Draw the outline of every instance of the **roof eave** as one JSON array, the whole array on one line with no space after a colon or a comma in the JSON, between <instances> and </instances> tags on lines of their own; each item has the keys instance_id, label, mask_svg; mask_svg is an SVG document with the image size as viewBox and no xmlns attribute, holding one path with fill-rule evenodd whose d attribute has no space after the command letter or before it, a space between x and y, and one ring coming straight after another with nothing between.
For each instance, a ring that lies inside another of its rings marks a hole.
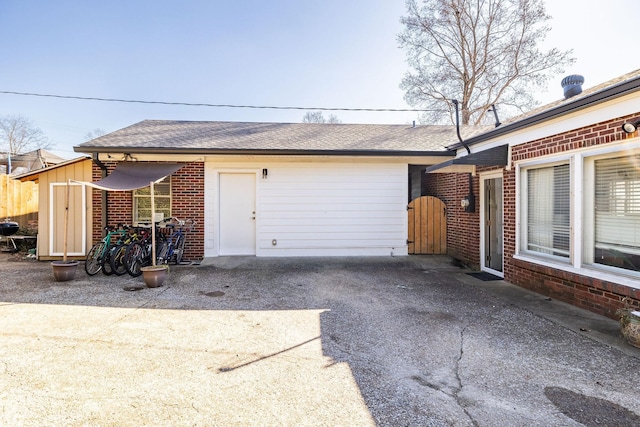
<instances>
[{"instance_id":1,"label":"roof eave","mask_svg":"<svg viewBox=\"0 0 640 427\"><path fill-rule=\"evenodd\" d=\"M181 154L188 155L280 155L285 156L289 155L302 156L366 156L370 157L375 156L400 157L413 156L440 156L451 157L451 151L383 150L293 150L289 149L285 150L269 149L211 149L187 148L133 147L89 147L75 146L73 151L81 153L119 153L142 154L167 155L177 155Z\"/></svg>"},{"instance_id":2,"label":"roof eave","mask_svg":"<svg viewBox=\"0 0 640 427\"><path fill-rule=\"evenodd\" d=\"M38 175L56 169L62 168L68 166L72 164L91 159L91 157L87 156L83 156L68 160L63 162L43 168L38 169L21 174L13 176L14 179L17 179L22 181L36 179Z\"/></svg>"},{"instance_id":3,"label":"roof eave","mask_svg":"<svg viewBox=\"0 0 640 427\"><path fill-rule=\"evenodd\" d=\"M545 121L573 112L603 103L635 92L640 89L640 76L629 80L568 103L560 105L532 116L523 119L513 123L498 127L488 132L470 138L463 143L456 143L446 147L449 149L456 149L463 148L465 144L469 146L490 140Z\"/></svg>"}]
</instances>

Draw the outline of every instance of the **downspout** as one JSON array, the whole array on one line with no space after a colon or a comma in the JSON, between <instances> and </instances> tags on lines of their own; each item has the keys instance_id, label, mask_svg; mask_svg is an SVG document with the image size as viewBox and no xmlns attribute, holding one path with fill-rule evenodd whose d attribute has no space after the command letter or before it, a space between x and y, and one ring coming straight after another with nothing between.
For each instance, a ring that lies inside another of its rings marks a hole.
<instances>
[{"instance_id":1,"label":"downspout","mask_svg":"<svg viewBox=\"0 0 640 427\"><path fill-rule=\"evenodd\" d=\"M108 212L107 208L108 202L107 195L108 197L107 191L101 189L101 230L103 230L107 227L108 223ZM107 175L108 170L105 164L99 160L99 153L93 153L93 161L101 170L101 178L104 179Z\"/></svg>"},{"instance_id":2,"label":"downspout","mask_svg":"<svg viewBox=\"0 0 640 427\"><path fill-rule=\"evenodd\" d=\"M462 198L461 205L465 212L474 213L475 211L475 197L473 191L473 180L472 173L469 173L469 192L466 198ZM467 151L468 155L472 154L468 146L463 140L460 133L459 112L459 104L458 100L452 99L451 102L455 105L456 121L456 130L459 141L464 147Z\"/></svg>"},{"instance_id":3,"label":"downspout","mask_svg":"<svg viewBox=\"0 0 640 427\"><path fill-rule=\"evenodd\" d=\"M469 148L465 143L462 138L460 133L459 112L459 101L452 98L451 102L455 105L456 121L456 130L459 141L464 147L467 151L468 154L472 154Z\"/></svg>"}]
</instances>

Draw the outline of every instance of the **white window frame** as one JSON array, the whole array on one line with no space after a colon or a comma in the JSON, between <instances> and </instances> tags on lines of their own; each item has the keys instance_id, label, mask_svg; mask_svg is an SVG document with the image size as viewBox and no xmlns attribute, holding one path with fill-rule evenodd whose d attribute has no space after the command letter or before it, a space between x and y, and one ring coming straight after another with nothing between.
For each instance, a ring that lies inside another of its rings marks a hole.
<instances>
[{"instance_id":1,"label":"white window frame","mask_svg":"<svg viewBox=\"0 0 640 427\"><path fill-rule=\"evenodd\" d=\"M138 217L138 199L150 199L150 193L142 195L136 193L140 190L132 190L132 212L133 224L136 225L148 223L148 221L144 220L140 221ZM168 217L171 217L172 205L172 182L171 175L170 175L158 183L157 182L154 186L157 193L158 188L163 188L160 186L168 184L169 191L167 195L161 195L157 194L155 195L156 205L158 199L168 199L169 203L169 213ZM161 218L156 217L155 220L159 220Z\"/></svg>"},{"instance_id":2,"label":"white window frame","mask_svg":"<svg viewBox=\"0 0 640 427\"><path fill-rule=\"evenodd\" d=\"M594 223L595 219L593 190L595 185L594 160L615 157L622 155L640 154L640 138L632 138L625 141L538 158L516 164L516 244L514 258L564 271L591 277L640 289L640 272L593 263L588 258L593 252L591 248L594 244ZM569 259L547 255L525 250L526 238L526 211L527 207L526 170L536 167L545 167L566 163L568 160L570 164L571 194L570 213L571 238Z\"/></svg>"},{"instance_id":3,"label":"white window frame","mask_svg":"<svg viewBox=\"0 0 640 427\"><path fill-rule=\"evenodd\" d=\"M584 196L585 197L584 204L585 208L584 213L584 222L585 226L584 231L583 242L584 264L590 268L623 274L627 274L640 277L640 271L636 272L632 270L618 268L613 266L595 263L593 260L595 249L595 209L588 210L586 206L595 206L595 201L594 197L595 189L595 162L598 160L621 157L621 155L640 155L640 150L626 150L623 152L616 152L590 156L584 158L585 181Z\"/></svg>"},{"instance_id":4,"label":"white window frame","mask_svg":"<svg viewBox=\"0 0 640 427\"><path fill-rule=\"evenodd\" d=\"M565 257L529 250L527 249L528 235L528 210L527 171L532 170L569 164L570 194L574 195L573 162L571 156L560 156L552 160L531 162L524 165L521 164L517 166L518 186L520 196L517 205L517 214L521 220L517 220L518 228L517 235L520 237L517 243L516 254L521 254L535 258L552 259L556 262L567 264L572 261L574 236L572 230L574 230L573 221L574 204L570 202L570 233L569 256Z\"/></svg>"}]
</instances>

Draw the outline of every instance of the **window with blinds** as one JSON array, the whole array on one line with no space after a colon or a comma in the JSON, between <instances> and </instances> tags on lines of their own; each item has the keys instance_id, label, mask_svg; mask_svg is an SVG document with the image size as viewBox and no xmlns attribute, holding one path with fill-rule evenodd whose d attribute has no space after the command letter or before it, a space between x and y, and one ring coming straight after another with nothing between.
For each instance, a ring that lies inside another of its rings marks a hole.
<instances>
[{"instance_id":1,"label":"window with blinds","mask_svg":"<svg viewBox=\"0 0 640 427\"><path fill-rule=\"evenodd\" d=\"M527 170L526 177L527 205L527 217L526 250L549 255L568 258L570 254L570 170L569 163L555 166L531 169Z\"/></svg>"},{"instance_id":2,"label":"window with blinds","mask_svg":"<svg viewBox=\"0 0 640 427\"><path fill-rule=\"evenodd\" d=\"M134 224L145 223L150 223L152 219L151 206L150 187L147 187L133 191L133 218ZM171 181L169 175L162 181L154 185L154 192L155 212L163 214L164 218L171 218Z\"/></svg>"},{"instance_id":3,"label":"window with blinds","mask_svg":"<svg viewBox=\"0 0 640 427\"><path fill-rule=\"evenodd\" d=\"M636 271L640 271L640 171L638 167L640 163L640 155L595 160L595 188L594 225L595 263L617 267Z\"/></svg>"}]
</instances>

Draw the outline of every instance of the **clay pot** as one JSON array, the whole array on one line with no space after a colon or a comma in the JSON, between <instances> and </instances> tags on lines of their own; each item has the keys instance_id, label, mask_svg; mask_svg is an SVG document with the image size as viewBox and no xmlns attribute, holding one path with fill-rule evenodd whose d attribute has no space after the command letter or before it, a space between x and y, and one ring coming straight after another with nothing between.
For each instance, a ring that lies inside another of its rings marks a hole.
<instances>
[{"instance_id":1,"label":"clay pot","mask_svg":"<svg viewBox=\"0 0 640 427\"><path fill-rule=\"evenodd\" d=\"M640 311L632 311L628 314L627 321L623 322L622 330L622 334L628 343L633 346L640 348Z\"/></svg>"},{"instance_id":2,"label":"clay pot","mask_svg":"<svg viewBox=\"0 0 640 427\"><path fill-rule=\"evenodd\" d=\"M162 286L168 272L168 266L161 265L159 266L151 266L141 267L140 269L142 272L143 280L147 287L154 288Z\"/></svg>"},{"instance_id":3,"label":"clay pot","mask_svg":"<svg viewBox=\"0 0 640 427\"><path fill-rule=\"evenodd\" d=\"M52 261L51 264L55 280L55 281L60 282L69 281L74 279L79 261Z\"/></svg>"}]
</instances>

